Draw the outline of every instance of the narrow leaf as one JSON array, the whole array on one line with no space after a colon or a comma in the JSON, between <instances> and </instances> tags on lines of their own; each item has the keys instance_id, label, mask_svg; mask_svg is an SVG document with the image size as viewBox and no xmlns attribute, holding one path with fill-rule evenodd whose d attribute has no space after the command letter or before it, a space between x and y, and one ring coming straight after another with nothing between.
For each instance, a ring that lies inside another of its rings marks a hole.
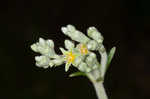
<instances>
[{"instance_id":1,"label":"narrow leaf","mask_svg":"<svg viewBox=\"0 0 150 99\"><path fill-rule=\"evenodd\" d=\"M85 76L87 75L83 72L77 72L70 74L69 77L73 77L80 76Z\"/></svg>"},{"instance_id":2,"label":"narrow leaf","mask_svg":"<svg viewBox=\"0 0 150 99\"><path fill-rule=\"evenodd\" d=\"M111 62L114 56L116 49L116 47L114 47L110 50L107 63L107 68L106 71L108 69Z\"/></svg>"}]
</instances>

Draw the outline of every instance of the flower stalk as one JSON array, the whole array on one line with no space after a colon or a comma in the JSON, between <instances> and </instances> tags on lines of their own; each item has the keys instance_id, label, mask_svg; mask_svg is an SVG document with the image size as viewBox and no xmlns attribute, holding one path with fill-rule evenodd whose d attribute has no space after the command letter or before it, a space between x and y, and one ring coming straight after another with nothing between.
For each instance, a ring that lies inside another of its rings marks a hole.
<instances>
[{"instance_id":1,"label":"flower stalk","mask_svg":"<svg viewBox=\"0 0 150 99\"><path fill-rule=\"evenodd\" d=\"M93 82L94 87L97 95L98 99L108 99L107 95L106 94L104 86L102 81L98 82Z\"/></svg>"}]
</instances>

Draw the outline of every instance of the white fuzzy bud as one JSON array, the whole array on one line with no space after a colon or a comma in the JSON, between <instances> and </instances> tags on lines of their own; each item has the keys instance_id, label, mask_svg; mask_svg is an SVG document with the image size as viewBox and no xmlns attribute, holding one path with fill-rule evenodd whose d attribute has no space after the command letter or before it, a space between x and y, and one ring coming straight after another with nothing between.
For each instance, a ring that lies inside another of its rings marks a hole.
<instances>
[{"instance_id":1,"label":"white fuzzy bud","mask_svg":"<svg viewBox=\"0 0 150 99\"><path fill-rule=\"evenodd\" d=\"M74 48L75 46L73 42L69 40L65 40L65 48L69 50Z\"/></svg>"},{"instance_id":2,"label":"white fuzzy bud","mask_svg":"<svg viewBox=\"0 0 150 99\"><path fill-rule=\"evenodd\" d=\"M78 56L80 57L78 57L74 60L73 65L74 66L78 67L79 65L82 61L82 57Z\"/></svg>"},{"instance_id":3,"label":"white fuzzy bud","mask_svg":"<svg viewBox=\"0 0 150 99\"><path fill-rule=\"evenodd\" d=\"M46 45L46 41L42 38L39 38L39 45L40 45L44 47Z\"/></svg>"},{"instance_id":4,"label":"white fuzzy bud","mask_svg":"<svg viewBox=\"0 0 150 99\"><path fill-rule=\"evenodd\" d=\"M67 27L62 27L61 29L63 33L71 38L71 39L81 43L87 43L90 39L81 32L75 29L75 27L71 25L67 25Z\"/></svg>"},{"instance_id":5,"label":"white fuzzy bud","mask_svg":"<svg viewBox=\"0 0 150 99\"><path fill-rule=\"evenodd\" d=\"M65 35L67 35L68 31L66 27L62 27L61 30Z\"/></svg>"},{"instance_id":6,"label":"white fuzzy bud","mask_svg":"<svg viewBox=\"0 0 150 99\"><path fill-rule=\"evenodd\" d=\"M86 63L87 63L89 67L93 69L98 67L99 66L98 63L96 56L96 54L91 52L90 52L88 56L86 58Z\"/></svg>"},{"instance_id":7,"label":"white fuzzy bud","mask_svg":"<svg viewBox=\"0 0 150 99\"><path fill-rule=\"evenodd\" d=\"M54 48L54 42L52 40L48 40L47 39L46 44L52 48Z\"/></svg>"},{"instance_id":8,"label":"white fuzzy bud","mask_svg":"<svg viewBox=\"0 0 150 99\"><path fill-rule=\"evenodd\" d=\"M49 66L50 59L48 57L44 56L36 56L35 58L36 62L36 66L46 68L50 67Z\"/></svg>"},{"instance_id":9,"label":"white fuzzy bud","mask_svg":"<svg viewBox=\"0 0 150 99\"><path fill-rule=\"evenodd\" d=\"M88 51L89 50L97 50L98 46L98 43L94 40L90 40L87 44Z\"/></svg>"},{"instance_id":10,"label":"white fuzzy bud","mask_svg":"<svg viewBox=\"0 0 150 99\"><path fill-rule=\"evenodd\" d=\"M90 72L91 70L87 65L87 64L83 62L79 65L78 69L83 72Z\"/></svg>"},{"instance_id":11,"label":"white fuzzy bud","mask_svg":"<svg viewBox=\"0 0 150 99\"><path fill-rule=\"evenodd\" d=\"M32 45L31 44L31 48L33 51L41 53L43 55L49 56L50 57L54 57L56 55L54 49L54 44L52 40L44 40L43 38L39 38L39 42L36 43Z\"/></svg>"},{"instance_id":12,"label":"white fuzzy bud","mask_svg":"<svg viewBox=\"0 0 150 99\"><path fill-rule=\"evenodd\" d=\"M51 61L53 62L55 66L58 66L64 63L64 57L63 56L59 56L55 59Z\"/></svg>"},{"instance_id":13,"label":"white fuzzy bud","mask_svg":"<svg viewBox=\"0 0 150 99\"><path fill-rule=\"evenodd\" d=\"M32 43L31 48L34 52L38 52L37 45L38 44L33 44Z\"/></svg>"},{"instance_id":14,"label":"white fuzzy bud","mask_svg":"<svg viewBox=\"0 0 150 99\"><path fill-rule=\"evenodd\" d=\"M103 37L99 31L94 27L89 27L87 31L89 37L90 37L95 40L99 43L103 43L104 38Z\"/></svg>"},{"instance_id":15,"label":"white fuzzy bud","mask_svg":"<svg viewBox=\"0 0 150 99\"><path fill-rule=\"evenodd\" d=\"M72 25L68 24L70 25L67 25L67 27L68 31L73 32L77 31L76 30L76 28Z\"/></svg>"},{"instance_id":16,"label":"white fuzzy bud","mask_svg":"<svg viewBox=\"0 0 150 99\"><path fill-rule=\"evenodd\" d=\"M79 31L75 31L71 36L72 39L78 42L86 44L84 43L87 43L90 39L81 32Z\"/></svg>"}]
</instances>

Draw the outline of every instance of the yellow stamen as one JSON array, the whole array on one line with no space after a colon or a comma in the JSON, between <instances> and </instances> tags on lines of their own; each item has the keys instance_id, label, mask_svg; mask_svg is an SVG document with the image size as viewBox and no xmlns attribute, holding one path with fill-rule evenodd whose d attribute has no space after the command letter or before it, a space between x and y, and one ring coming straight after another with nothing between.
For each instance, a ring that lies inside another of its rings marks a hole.
<instances>
[{"instance_id":1,"label":"yellow stamen","mask_svg":"<svg viewBox=\"0 0 150 99\"><path fill-rule=\"evenodd\" d=\"M80 50L81 54L82 54L86 55L88 52L88 50L85 44L81 44L80 46Z\"/></svg>"},{"instance_id":2,"label":"yellow stamen","mask_svg":"<svg viewBox=\"0 0 150 99\"><path fill-rule=\"evenodd\" d=\"M73 51L69 52L66 54L66 59L67 63L72 63L75 59L75 55L71 52Z\"/></svg>"}]
</instances>

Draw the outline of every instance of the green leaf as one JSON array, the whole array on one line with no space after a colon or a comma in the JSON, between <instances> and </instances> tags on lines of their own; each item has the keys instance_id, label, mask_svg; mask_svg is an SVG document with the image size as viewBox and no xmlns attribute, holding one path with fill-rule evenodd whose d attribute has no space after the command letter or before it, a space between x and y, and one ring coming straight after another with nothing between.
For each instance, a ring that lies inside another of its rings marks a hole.
<instances>
[{"instance_id":1,"label":"green leaf","mask_svg":"<svg viewBox=\"0 0 150 99\"><path fill-rule=\"evenodd\" d=\"M76 72L71 74L70 73L69 77L73 77L80 76L88 76L83 72Z\"/></svg>"},{"instance_id":2,"label":"green leaf","mask_svg":"<svg viewBox=\"0 0 150 99\"><path fill-rule=\"evenodd\" d=\"M108 69L111 62L113 58L116 51L116 47L114 47L110 50L107 63L107 68L106 71Z\"/></svg>"}]
</instances>

